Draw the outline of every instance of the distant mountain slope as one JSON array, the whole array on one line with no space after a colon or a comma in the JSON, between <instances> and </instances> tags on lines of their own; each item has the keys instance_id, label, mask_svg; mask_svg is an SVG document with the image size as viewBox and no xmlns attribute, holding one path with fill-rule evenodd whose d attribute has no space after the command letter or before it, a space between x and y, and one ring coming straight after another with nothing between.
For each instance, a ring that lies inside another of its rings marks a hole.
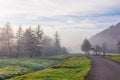
<instances>
[{"instance_id":1,"label":"distant mountain slope","mask_svg":"<svg viewBox=\"0 0 120 80\"><path fill-rule=\"evenodd\" d=\"M91 44L93 45L97 45L102 46L102 44L106 43L108 48L108 51L112 52L116 52L117 50L117 44L119 40L120 42L120 23L119 23L115 25L114 25L103 31L99 33L94 36L93 35L90 39Z\"/></svg>"}]
</instances>

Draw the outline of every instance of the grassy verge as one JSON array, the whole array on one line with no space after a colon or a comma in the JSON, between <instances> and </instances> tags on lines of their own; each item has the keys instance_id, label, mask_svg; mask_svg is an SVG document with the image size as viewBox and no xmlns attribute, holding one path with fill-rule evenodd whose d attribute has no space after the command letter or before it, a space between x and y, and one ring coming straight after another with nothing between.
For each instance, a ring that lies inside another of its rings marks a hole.
<instances>
[{"instance_id":1,"label":"grassy verge","mask_svg":"<svg viewBox=\"0 0 120 80\"><path fill-rule=\"evenodd\" d=\"M68 59L64 60L65 61L59 64L48 68L44 70L35 72L21 76L16 77L9 79L12 80L85 80L85 76L86 78L88 71L89 73L90 68L90 64L91 62L88 58L84 57L69 57Z\"/></svg>"},{"instance_id":2,"label":"grassy verge","mask_svg":"<svg viewBox=\"0 0 120 80\"><path fill-rule=\"evenodd\" d=\"M120 55L110 55L105 57L109 59L117 62L120 63Z\"/></svg>"}]
</instances>

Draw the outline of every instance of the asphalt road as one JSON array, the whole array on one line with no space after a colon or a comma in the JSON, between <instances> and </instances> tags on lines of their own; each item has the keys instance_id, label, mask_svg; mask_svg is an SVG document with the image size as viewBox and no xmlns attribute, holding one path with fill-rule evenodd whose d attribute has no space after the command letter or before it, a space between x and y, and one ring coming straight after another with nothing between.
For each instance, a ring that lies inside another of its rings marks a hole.
<instances>
[{"instance_id":1,"label":"asphalt road","mask_svg":"<svg viewBox=\"0 0 120 80\"><path fill-rule=\"evenodd\" d=\"M86 80L120 80L120 64L117 63L112 61L99 56L90 56L90 57L92 61L92 68Z\"/></svg>"}]
</instances>

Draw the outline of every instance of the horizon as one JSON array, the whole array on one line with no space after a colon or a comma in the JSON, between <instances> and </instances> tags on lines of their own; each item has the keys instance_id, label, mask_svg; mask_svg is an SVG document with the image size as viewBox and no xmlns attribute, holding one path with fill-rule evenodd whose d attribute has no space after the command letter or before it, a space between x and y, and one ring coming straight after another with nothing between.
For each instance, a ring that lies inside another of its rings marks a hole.
<instances>
[{"instance_id":1,"label":"horizon","mask_svg":"<svg viewBox=\"0 0 120 80\"><path fill-rule=\"evenodd\" d=\"M32 26L34 27L40 24L46 35L53 36L56 30L57 31L58 31L60 35L62 43L62 45L66 47L74 53L76 52L80 52L80 48L81 44L84 39L85 38L89 38L99 32L111 26L111 25L115 25L116 23L120 22L120 11L119 9L120 5L120 1L118 0L100 0L102 1L97 0L93 0L89 1L85 0L68 0L64 1L58 0L29 0L23 1L25 0L0 0L0 6L1 4L0 12L1 10L0 19L0 26L3 26L6 22L10 22L11 24L11 26L16 26L13 28L15 28L20 25L25 26Z\"/></svg>"}]
</instances>

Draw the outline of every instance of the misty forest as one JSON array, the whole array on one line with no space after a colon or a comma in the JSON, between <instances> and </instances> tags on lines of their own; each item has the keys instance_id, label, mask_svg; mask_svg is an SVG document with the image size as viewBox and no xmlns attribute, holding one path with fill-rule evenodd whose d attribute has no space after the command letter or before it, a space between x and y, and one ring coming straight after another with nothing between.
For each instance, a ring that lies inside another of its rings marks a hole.
<instances>
[{"instance_id":1,"label":"misty forest","mask_svg":"<svg viewBox=\"0 0 120 80\"><path fill-rule=\"evenodd\" d=\"M60 54L66 54L68 53L66 48L61 46L60 40L60 36L58 32L56 31L57 32L53 35L54 37L54 39L53 39L50 37L44 34L44 32L41 28L39 24L36 28L32 29L31 26L24 30L22 28L24 27L20 26L19 27L16 31L17 32L13 32L13 30L9 23L6 23L4 27L1 27L0 34L0 56L15 57L35 57L55 55Z\"/></svg>"},{"instance_id":2,"label":"misty forest","mask_svg":"<svg viewBox=\"0 0 120 80\"><path fill-rule=\"evenodd\" d=\"M62 0L0 0L0 80L120 80L120 8L120 0Z\"/></svg>"}]
</instances>

